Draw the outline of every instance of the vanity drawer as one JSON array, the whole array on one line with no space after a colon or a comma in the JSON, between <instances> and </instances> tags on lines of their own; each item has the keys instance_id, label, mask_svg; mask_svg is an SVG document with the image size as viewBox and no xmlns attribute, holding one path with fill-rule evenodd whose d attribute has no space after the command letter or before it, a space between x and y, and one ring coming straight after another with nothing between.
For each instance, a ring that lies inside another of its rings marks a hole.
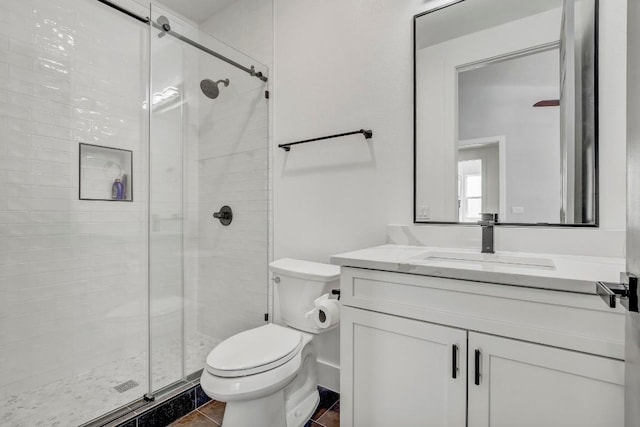
<instances>
[{"instance_id":1,"label":"vanity drawer","mask_svg":"<svg viewBox=\"0 0 640 427\"><path fill-rule=\"evenodd\" d=\"M591 295L442 278L347 267L342 267L341 282L341 298L344 305L460 328L554 346L624 360L624 313L621 308L609 309L596 294Z\"/></svg>"}]
</instances>

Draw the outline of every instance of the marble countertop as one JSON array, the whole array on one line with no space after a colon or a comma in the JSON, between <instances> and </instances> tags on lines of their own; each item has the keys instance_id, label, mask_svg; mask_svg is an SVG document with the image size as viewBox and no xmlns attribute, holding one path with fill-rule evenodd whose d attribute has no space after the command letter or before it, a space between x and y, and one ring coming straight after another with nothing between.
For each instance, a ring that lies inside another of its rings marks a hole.
<instances>
[{"instance_id":1,"label":"marble countertop","mask_svg":"<svg viewBox=\"0 0 640 427\"><path fill-rule=\"evenodd\" d=\"M618 282L620 273L625 271L625 260L621 258L613 258L496 251L496 255L480 254L477 250L418 246L392 245L384 245L331 256L331 262L336 265L394 272L520 286L589 294L596 294L596 281Z\"/></svg>"}]
</instances>

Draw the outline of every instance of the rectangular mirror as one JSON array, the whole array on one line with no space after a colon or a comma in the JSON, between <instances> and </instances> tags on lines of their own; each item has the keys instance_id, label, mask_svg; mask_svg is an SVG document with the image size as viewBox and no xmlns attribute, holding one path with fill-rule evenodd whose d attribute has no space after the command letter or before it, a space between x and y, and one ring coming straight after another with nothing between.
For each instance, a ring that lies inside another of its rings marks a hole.
<instances>
[{"instance_id":1,"label":"rectangular mirror","mask_svg":"<svg viewBox=\"0 0 640 427\"><path fill-rule=\"evenodd\" d=\"M481 213L497 213L501 224L533 225L598 226L597 75L597 0L461 0L414 17L414 121L414 223L476 223Z\"/></svg>"}]
</instances>

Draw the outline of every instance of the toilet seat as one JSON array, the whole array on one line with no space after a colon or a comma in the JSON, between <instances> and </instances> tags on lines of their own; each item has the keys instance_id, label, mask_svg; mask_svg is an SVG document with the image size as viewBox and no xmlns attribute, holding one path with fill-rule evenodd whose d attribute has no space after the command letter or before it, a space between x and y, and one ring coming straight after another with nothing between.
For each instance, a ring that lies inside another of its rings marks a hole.
<instances>
[{"instance_id":1,"label":"toilet seat","mask_svg":"<svg viewBox=\"0 0 640 427\"><path fill-rule=\"evenodd\" d=\"M209 373L221 377L233 378L257 374L279 367L294 358L302 347L303 337L301 332L274 324L269 324L234 335L227 339L214 348L206 358L206 368Z\"/></svg>"}]
</instances>

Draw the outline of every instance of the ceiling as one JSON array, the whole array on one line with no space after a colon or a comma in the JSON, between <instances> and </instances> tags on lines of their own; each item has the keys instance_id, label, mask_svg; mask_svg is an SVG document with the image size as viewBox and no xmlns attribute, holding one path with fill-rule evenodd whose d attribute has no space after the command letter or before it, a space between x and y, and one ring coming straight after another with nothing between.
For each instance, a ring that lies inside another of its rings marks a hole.
<instances>
[{"instance_id":1,"label":"ceiling","mask_svg":"<svg viewBox=\"0 0 640 427\"><path fill-rule=\"evenodd\" d=\"M535 87L558 87L560 76L560 53L558 47L549 50L493 62L471 70L460 72L459 77L459 84L461 88L486 87L490 86Z\"/></svg>"},{"instance_id":2,"label":"ceiling","mask_svg":"<svg viewBox=\"0 0 640 427\"><path fill-rule=\"evenodd\" d=\"M421 16L416 20L416 48L420 49L468 34L473 33L518 19L562 7L562 0L467 0L449 7ZM558 36L560 31L560 25L558 25Z\"/></svg>"},{"instance_id":3,"label":"ceiling","mask_svg":"<svg viewBox=\"0 0 640 427\"><path fill-rule=\"evenodd\" d=\"M164 6L199 24L201 23L218 11L224 8L236 0L155 0L154 3Z\"/></svg>"}]
</instances>

